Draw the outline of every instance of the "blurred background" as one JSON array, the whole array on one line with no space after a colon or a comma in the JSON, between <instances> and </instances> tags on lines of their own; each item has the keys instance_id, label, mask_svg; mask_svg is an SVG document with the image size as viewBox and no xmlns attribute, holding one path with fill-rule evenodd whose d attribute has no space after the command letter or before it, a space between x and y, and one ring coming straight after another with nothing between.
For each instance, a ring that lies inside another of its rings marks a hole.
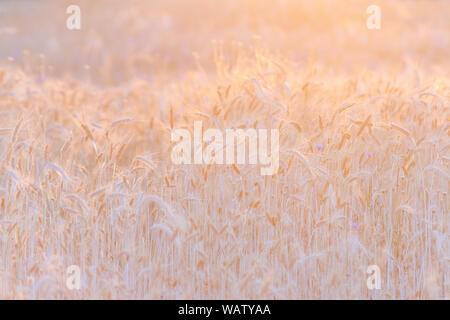
<instances>
[{"instance_id":1,"label":"blurred background","mask_svg":"<svg viewBox=\"0 0 450 320\"><path fill-rule=\"evenodd\" d=\"M105 84L117 84L137 76L150 81L157 76L170 78L175 73L182 73L199 67L199 60L204 72L214 72L214 50L218 48L232 52L241 46L262 45L273 52L277 52L301 65L312 61L325 67L332 66L332 72L350 72L361 67L376 70L383 68L404 68L406 64L413 62L436 73L446 64L450 53L449 38L450 30L450 1L441 0L400 0L396 1L332 0L238 0L223 1L197 0L133 0L129 1L107 0L84 1L40 0L1 0L0 5L0 60L2 64L14 63L23 66L27 72L33 72L42 77L57 76L67 76L90 80ZM382 8L382 30L367 30L366 25L366 8L373 3ZM66 9L71 3L81 7L81 30L67 30L66 25Z\"/></svg>"}]
</instances>

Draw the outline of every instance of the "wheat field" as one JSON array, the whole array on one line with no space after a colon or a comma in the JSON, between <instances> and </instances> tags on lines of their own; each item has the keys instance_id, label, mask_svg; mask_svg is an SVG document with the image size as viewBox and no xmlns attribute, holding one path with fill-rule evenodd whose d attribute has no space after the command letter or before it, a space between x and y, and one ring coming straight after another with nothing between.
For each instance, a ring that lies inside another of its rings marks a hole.
<instances>
[{"instance_id":1,"label":"wheat field","mask_svg":"<svg viewBox=\"0 0 450 320\"><path fill-rule=\"evenodd\" d=\"M0 270L0 299L448 299L450 291L449 241L450 131L450 1L378 1L234 0L223 2L202 0L102 1L1 1L0 6ZM263 177L256 165L176 165L171 162L171 129L191 128L198 119L208 128L262 128L280 130L280 162L277 174ZM66 30L66 8L71 3L81 7L82 30ZM382 9L381 30L368 30L366 8L373 3ZM372 264L380 267L381 290L368 290L366 269ZM81 288L73 290L67 286L67 268L73 264L81 269Z\"/></svg>"}]
</instances>

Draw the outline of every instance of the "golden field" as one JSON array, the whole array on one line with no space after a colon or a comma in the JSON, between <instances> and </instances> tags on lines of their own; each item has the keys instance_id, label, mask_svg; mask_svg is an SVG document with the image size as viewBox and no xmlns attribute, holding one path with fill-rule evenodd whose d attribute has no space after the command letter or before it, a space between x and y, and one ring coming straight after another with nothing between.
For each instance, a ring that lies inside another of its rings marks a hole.
<instances>
[{"instance_id":1,"label":"golden field","mask_svg":"<svg viewBox=\"0 0 450 320\"><path fill-rule=\"evenodd\" d=\"M449 299L450 289L449 238L450 132L450 1L379 1L234 0L221 2L202 0L102 1L72 1L0 1L0 299ZM171 129L192 127L197 119L210 128L274 128L280 131L280 166L277 174L263 177L255 165L174 165L171 160ZM72 3L81 7L82 30L66 30L66 9ZM373 3L382 9L381 30L368 30L366 8ZM367 289L367 266L378 265L381 272L381 290ZM80 289L70 290L66 284L68 266L78 265L82 273Z\"/></svg>"}]
</instances>

